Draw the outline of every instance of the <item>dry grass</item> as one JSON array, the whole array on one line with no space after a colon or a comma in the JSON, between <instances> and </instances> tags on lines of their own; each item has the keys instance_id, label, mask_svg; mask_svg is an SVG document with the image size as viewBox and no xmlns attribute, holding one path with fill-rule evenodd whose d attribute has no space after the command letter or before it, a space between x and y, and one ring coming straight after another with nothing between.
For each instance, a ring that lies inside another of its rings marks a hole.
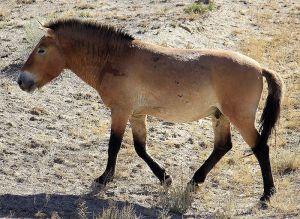
<instances>
[{"instance_id":1,"label":"dry grass","mask_svg":"<svg viewBox=\"0 0 300 219\"><path fill-rule=\"evenodd\" d=\"M270 201L269 206L269 210L271 214L276 215L279 217L283 214L286 215L290 215L290 217L298 215L299 211L298 207L300 194L298 189L294 187L291 186L293 179L291 178L283 177L278 179L275 183L276 183L277 191Z\"/></svg>"},{"instance_id":2,"label":"dry grass","mask_svg":"<svg viewBox=\"0 0 300 219\"><path fill-rule=\"evenodd\" d=\"M86 18L88 18L93 17L92 13L88 11L84 10L84 11L79 12L79 17Z\"/></svg>"},{"instance_id":3,"label":"dry grass","mask_svg":"<svg viewBox=\"0 0 300 219\"><path fill-rule=\"evenodd\" d=\"M136 214L134 209L132 205L128 204L127 204L123 207L118 207L115 203L111 202L110 202L108 208L103 209L103 212L99 215L94 218L97 219L134 219L139 218Z\"/></svg>"},{"instance_id":4,"label":"dry grass","mask_svg":"<svg viewBox=\"0 0 300 219\"><path fill-rule=\"evenodd\" d=\"M276 174L283 175L288 174L297 170L300 169L300 151L298 148L297 151L292 151L281 148L277 148L275 151L276 154L272 157L274 157L272 164L273 164L273 172Z\"/></svg>"},{"instance_id":5,"label":"dry grass","mask_svg":"<svg viewBox=\"0 0 300 219\"><path fill-rule=\"evenodd\" d=\"M35 207L39 205L39 206L43 206L39 208L38 207L36 214L35 212L35 217L38 218L45 218L46 214L43 212L44 210L47 206L51 197L49 196L51 195L46 194L45 199L45 200L42 204L38 203L36 203L36 199L34 199L34 205Z\"/></svg>"},{"instance_id":6,"label":"dry grass","mask_svg":"<svg viewBox=\"0 0 300 219\"><path fill-rule=\"evenodd\" d=\"M76 5L75 8L82 10L87 9L94 9L94 6L92 4L84 3L80 3Z\"/></svg>"},{"instance_id":7,"label":"dry grass","mask_svg":"<svg viewBox=\"0 0 300 219\"><path fill-rule=\"evenodd\" d=\"M192 194L195 189L195 187L191 185L186 187L185 180L181 179L181 185L177 185L171 188L166 185L163 185L161 189L159 198L159 202L162 207L162 215L166 215L169 211L170 212L178 214L184 214L190 207L193 201L193 199Z\"/></svg>"},{"instance_id":8,"label":"dry grass","mask_svg":"<svg viewBox=\"0 0 300 219\"><path fill-rule=\"evenodd\" d=\"M183 214L188 210L192 203L192 198L191 193L188 189L184 188L175 188L168 191L169 190L165 190L162 194L161 192L161 205L164 210L164 212L170 212L178 214Z\"/></svg>"}]
</instances>

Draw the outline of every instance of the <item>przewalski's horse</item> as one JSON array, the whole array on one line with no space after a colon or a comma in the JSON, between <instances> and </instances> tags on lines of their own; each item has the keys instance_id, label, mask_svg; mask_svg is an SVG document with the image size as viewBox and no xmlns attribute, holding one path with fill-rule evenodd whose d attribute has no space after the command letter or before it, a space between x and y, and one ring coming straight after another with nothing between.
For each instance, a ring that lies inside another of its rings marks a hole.
<instances>
[{"instance_id":1,"label":"przewalski's horse","mask_svg":"<svg viewBox=\"0 0 300 219\"><path fill-rule=\"evenodd\" d=\"M252 149L260 165L264 186L264 193L261 200L268 200L275 189L272 176L269 158L269 149L267 142L272 130L279 116L283 84L278 74L260 66L257 62L250 58L235 52L220 50L194 50L167 48L143 42L121 31L109 26L83 21L71 19L72 20L58 20L44 25L45 34L35 48L22 68L18 79L18 83L22 90L30 92L36 88L40 88L55 78L65 69L70 69L84 81L98 91L105 105L111 109L111 134L109 142L107 167L103 174L94 181L104 185L113 179L117 156L128 119L131 124L135 149L138 155L146 162L153 172L162 183L170 184L172 180L163 167L156 162L146 151L146 116L150 115L174 122L188 122L197 120L211 115L215 138L213 151L207 160L196 172L189 183L193 185L204 182L206 176L214 166L232 147L230 129L230 122L237 128L246 142ZM255 117L263 87L263 76L267 80L269 92L261 119L260 135L255 126Z\"/></svg>"}]
</instances>

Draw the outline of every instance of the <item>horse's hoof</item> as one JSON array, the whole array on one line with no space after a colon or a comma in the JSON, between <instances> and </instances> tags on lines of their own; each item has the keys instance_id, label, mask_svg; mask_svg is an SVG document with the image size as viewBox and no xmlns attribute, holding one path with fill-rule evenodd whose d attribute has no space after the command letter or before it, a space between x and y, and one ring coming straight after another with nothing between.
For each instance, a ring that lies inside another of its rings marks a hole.
<instances>
[{"instance_id":1,"label":"horse's hoof","mask_svg":"<svg viewBox=\"0 0 300 219\"><path fill-rule=\"evenodd\" d=\"M266 193L265 191L263 195L260 199L260 201L263 202L269 202L272 195L274 195L276 191L276 190L274 187L268 190L267 191Z\"/></svg>"},{"instance_id":2,"label":"horse's hoof","mask_svg":"<svg viewBox=\"0 0 300 219\"><path fill-rule=\"evenodd\" d=\"M106 184L112 181L113 181L113 175L110 175L104 174L102 175L96 179L95 178L94 182L99 184L100 185L106 186Z\"/></svg>"},{"instance_id":3,"label":"horse's hoof","mask_svg":"<svg viewBox=\"0 0 300 219\"><path fill-rule=\"evenodd\" d=\"M261 202L268 202L270 199L270 195L268 195L264 194L260 199Z\"/></svg>"},{"instance_id":4,"label":"horse's hoof","mask_svg":"<svg viewBox=\"0 0 300 219\"><path fill-rule=\"evenodd\" d=\"M161 181L161 183L164 187L165 186L169 187L172 183L172 177L169 175L165 175L164 180Z\"/></svg>"},{"instance_id":5,"label":"horse's hoof","mask_svg":"<svg viewBox=\"0 0 300 219\"><path fill-rule=\"evenodd\" d=\"M258 209L264 210L268 209L268 202L266 201L260 201L258 207Z\"/></svg>"}]
</instances>

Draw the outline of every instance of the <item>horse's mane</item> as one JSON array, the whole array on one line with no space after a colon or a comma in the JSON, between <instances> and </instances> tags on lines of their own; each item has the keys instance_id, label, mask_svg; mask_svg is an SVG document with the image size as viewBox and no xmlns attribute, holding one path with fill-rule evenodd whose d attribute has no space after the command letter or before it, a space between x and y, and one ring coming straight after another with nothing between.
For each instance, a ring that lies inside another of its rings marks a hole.
<instances>
[{"instance_id":1,"label":"horse's mane","mask_svg":"<svg viewBox=\"0 0 300 219\"><path fill-rule=\"evenodd\" d=\"M61 19L57 20L51 21L44 25L44 27L52 29L55 33L59 35L70 36L74 39L74 44L76 41L76 46L84 46L94 51L89 51L94 53L97 52L100 56L99 51L100 46L103 54L103 47L104 47L111 51L105 51L110 53L119 51L125 43L134 40L134 37L120 29L110 25L107 25L92 21L81 20L77 19ZM93 49L90 48L90 44L93 44ZM109 45L110 49L106 47Z\"/></svg>"},{"instance_id":2,"label":"horse's mane","mask_svg":"<svg viewBox=\"0 0 300 219\"><path fill-rule=\"evenodd\" d=\"M93 34L104 36L108 38L113 37L117 37L121 39L132 40L134 39L134 37L127 33L122 30L123 29L115 28L114 26L102 24L94 21L87 21L76 19L60 19L52 21L51 21L43 26L51 29L55 31L59 29L70 29L78 31L86 31L90 33L95 33Z\"/></svg>"}]
</instances>

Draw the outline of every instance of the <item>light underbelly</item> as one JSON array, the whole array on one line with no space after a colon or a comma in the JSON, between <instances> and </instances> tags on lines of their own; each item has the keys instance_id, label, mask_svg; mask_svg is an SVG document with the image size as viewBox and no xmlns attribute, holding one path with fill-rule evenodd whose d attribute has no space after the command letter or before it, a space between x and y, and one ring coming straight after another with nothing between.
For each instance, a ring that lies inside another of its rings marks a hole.
<instances>
[{"instance_id":1,"label":"light underbelly","mask_svg":"<svg viewBox=\"0 0 300 219\"><path fill-rule=\"evenodd\" d=\"M169 122L190 122L195 121L208 116L215 112L216 108L215 106L198 104L193 105L187 104L189 105L181 106L157 106L152 106L144 107L136 113L139 114L143 114L150 115Z\"/></svg>"}]
</instances>

